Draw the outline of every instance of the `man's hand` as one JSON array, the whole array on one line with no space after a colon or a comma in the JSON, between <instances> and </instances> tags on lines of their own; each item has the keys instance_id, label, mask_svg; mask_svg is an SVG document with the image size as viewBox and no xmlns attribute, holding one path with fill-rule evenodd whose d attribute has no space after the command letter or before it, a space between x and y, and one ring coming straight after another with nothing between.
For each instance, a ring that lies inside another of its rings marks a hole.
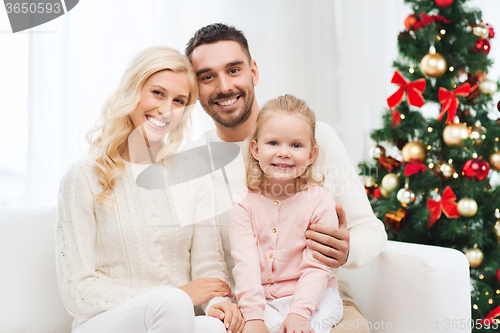
<instances>
[{"instance_id":1,"label":"man's hand","mask_svg":"<svg viewBox=\"0 0 500 333\"><path fill-rule=\"evenodd\" d=\"M281 326L278 333L315 333L314 329L312 329L307 319L297 314L288 314Z\"/></svg>"},{"instance_id":2,"label":"man's hand","mask_svg":"<svg viewBox=\"0 0 500 333\"><path fill-rule=\"evenodd\" d=\"M207 315L224 321L224 325L228 332L239 333L243 332L245 322L239 308L236 304L232 304L227 301L223 301L216 304L211 307L208 312Z\"/></svg>"},{"instance_id":3,"label":"man's hand","mask_svg":"<svg viewBox=\"0 0 500 333\"><path fill-rule=\"evenodd\" d=\"M245 323L245 325L243 333L270 333L269 329L268 329L263 320L250 320Z\"/></svg>"},{"instance_id":4,"label":"man's hand","mask_svg":"<svg viewBox=\"0 0 500 333\"><path fill-rule=\"evenodd\" d=\"M335 206L339 221L339 228L335 228L321 223L315 223L310 226L310 230L306 231L306 245L313 251L313 257L329 267L337 268L344 264L348 260L350 235L347 226L346 215L340 204Z\"/></svg>"},{"instance_id":5,"label":"man's hand","mask_svg":"<svg viewBox=\"0 0 500 333\"><path fill-rule=\"evenodd\" d=\"M187 293L190 297L192 301L194 306L201 304L215 297L226 297L224 296L234 297L229 287L226 283L221 280L217 278L205 278L201 277L184 285L178 288Z\"/></svg>"}]
</instances>

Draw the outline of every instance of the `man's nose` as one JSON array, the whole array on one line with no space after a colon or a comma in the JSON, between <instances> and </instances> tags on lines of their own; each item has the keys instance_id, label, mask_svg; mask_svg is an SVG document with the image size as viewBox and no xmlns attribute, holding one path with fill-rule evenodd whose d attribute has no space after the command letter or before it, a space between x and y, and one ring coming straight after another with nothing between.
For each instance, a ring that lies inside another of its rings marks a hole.
<instances>
[{"instance_id":1,"label":"man's nose","mask_svg":"<svg viewBox=\"0 0 500 333\"><path fill-rule=\"evenodd\" d=\"M225 75L220 75L218 79L218 87L219 93L223 93L226 94L232 91L233 90L233 86L231 81L229 77Z\"/></svg>"}]
</instances>

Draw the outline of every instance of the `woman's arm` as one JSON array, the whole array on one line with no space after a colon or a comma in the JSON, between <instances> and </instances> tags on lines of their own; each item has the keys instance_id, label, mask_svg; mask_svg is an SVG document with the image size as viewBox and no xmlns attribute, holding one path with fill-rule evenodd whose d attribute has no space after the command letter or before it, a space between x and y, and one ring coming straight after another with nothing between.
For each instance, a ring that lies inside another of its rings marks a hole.
<instances>
[{"instance_id":1,"label":"woman's arm","mask_svg":"<svg viewBox=\"0 0 500 333\"><path fill-rule=\"evenodd\" d=\"M152 289L153 288L133 288L101 282L95 270L96 254L95 242L96 238L95 201L88 184L93 179L88 179L81 166L77 164L70 167L67 173L61 180L58 201L56 236L56 269L58 284L63 302L68 312L73 316L93 316L110 309L135 296Z\"/></svg>"}]
</instances>

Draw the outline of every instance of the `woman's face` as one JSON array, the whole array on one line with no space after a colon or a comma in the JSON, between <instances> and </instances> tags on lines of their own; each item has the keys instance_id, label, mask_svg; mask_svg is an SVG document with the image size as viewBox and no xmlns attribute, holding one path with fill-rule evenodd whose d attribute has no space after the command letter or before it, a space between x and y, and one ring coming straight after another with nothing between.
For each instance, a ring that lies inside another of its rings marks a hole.
<instances>
[{"instance_id":1,"label":"woman's face","mask_svg":"<svg viewBox=\"0 0 500 333\"><path fill-rule=\"evenodd\" d=\"M188 78L186 74L182 72L174 72L170 70L163 70L152 75L148 78L141 90L140 100L136 108L130 115L134 128L146 138L150 141L161 141L166 134L177 126L181 118L188 100L190 92L190 86ZM143 133L142 127L146 131Z\"/></svg>"}]
</instances>

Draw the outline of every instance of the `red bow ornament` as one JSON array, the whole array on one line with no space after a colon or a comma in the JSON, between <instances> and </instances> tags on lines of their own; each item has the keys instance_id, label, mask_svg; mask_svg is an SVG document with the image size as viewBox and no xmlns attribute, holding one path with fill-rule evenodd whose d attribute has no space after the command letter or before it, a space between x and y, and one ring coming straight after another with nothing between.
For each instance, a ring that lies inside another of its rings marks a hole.
<instances>
[{"instance_id":1,"label":"red bow ornament","mask_svg":"<svg viewBox=\"0 0 500 333\"><path fill-rule=\"evenodd\" d=\"M404 176L408 176L413 175L417 173L422 172L426 170L426 166L422 163L420 162L412 161L412 162L407 164L404 171Z\"/></svg>"},{"instance_id":2,"label":"red bow ornament","mask_svg":"<svg viewBox=\"0 0 500 333\"><path fill-rule=\"evenodd\" d=\"M436 22L441 21L445 23L449 23L451 22L443 17L445 16L439 15L432 15L428 16L424 13L420 13L420 15L422 19L416 23L415 24L414 29L415 31L428 25L433 22Z\"/></svg>"},{"instance_id":3,"label":"red bow ornament","mask_svg":"<svg viewBox=\"0 0 500 333\"><path fill-rule=\"evenodd\" d=\"M437 220L441 217L441 214L443 211L447 218L457 218L461 217L458 211L456 200L456 197L451 188L448 186L444 189L442 197L440 201L436 201L428 197L427 204L428 209L431 213L428 220L429 224L427 226L428 228L432 227Z\"/></svg>"},{"instance_id":4,"label":"red bow ornament","mask_svg":"<svg viewBox=\"0 0 500 333\"><path fill-rule=\"evenodd\" d=\"M439 100L442 105L442 109L440 115L436 118L440 121L443 117L447 110L448 111L448 115L446 123L451 123L456 113L458 106L458 98L455 96L460 96L467 97L470 93L471 89L470 84L466 82L462 85L451 92L446 89L441 87L439 90L438 95Z\"/></svg>"},{"instance_id":5,"label":"red bow ornament","mask_svg":"<svg viewBox=\"0 0 500 333\"><path fill-rule=\"evenodd\" d=\"M419 107L423 106L425 103L422 93L424 92L426 84L426 80L422 78L411 82L406 81L402 74L398 71L396 71L393 76L391 82L400 86L400 88L391 96L387 100L388 105L391 110L396 107L402 102L405 91L406 89L407 96L407 100L408 104Z\"/></svg>"}]
</instances>

